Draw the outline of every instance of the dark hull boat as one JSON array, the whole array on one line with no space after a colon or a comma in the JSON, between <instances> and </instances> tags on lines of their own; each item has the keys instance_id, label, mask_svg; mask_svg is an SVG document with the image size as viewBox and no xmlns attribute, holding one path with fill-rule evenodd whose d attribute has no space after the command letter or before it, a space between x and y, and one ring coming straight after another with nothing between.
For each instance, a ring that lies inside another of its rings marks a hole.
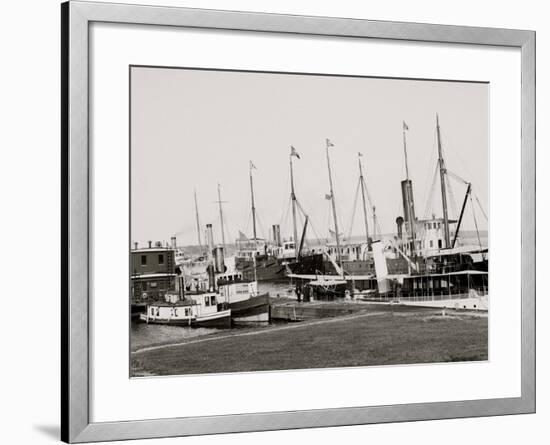
<instances>
[{"instance_id":1,"label":"dark hull boat","mask_svg":"<svg viewBox=\"0 0 550 445\"><path fill-rule=\"evenodd\" d=\"M231 317L234 324L244 324L265 323L269 322L270 301L269 294L261 294L263 295L253 296L246 300L228 304L231 310Z\"/></svg>"},{"instance_id":2,"label":"dark hull boat","mask_svg":"<svg viewBox=\"0 0 550 445\"><path fill-rule=\"evenodd\" d=\"M266 255L256 257L256 265L253 260L241 258L236 258L235 264L238 271L242 273L245 278L250 279L255 279L258 281L283 282L286 280L285 267L280 261L280 260L272 256Z\"/></svg>"}]
</instances>

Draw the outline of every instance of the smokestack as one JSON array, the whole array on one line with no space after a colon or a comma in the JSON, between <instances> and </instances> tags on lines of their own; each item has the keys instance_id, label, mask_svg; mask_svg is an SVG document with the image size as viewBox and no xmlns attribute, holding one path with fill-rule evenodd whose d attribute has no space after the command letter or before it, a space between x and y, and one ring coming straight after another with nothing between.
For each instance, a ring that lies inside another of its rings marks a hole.
<instances>
[{"instance_id":1,"label":"smokestack","mask_svg":"<svg viewBox=\"0 0 550 445\"><path fill-rule=\"evenodd\" d=\"M208 254L209 258L212 255L214 246L214 242L212 224L207 224L206 227L206 238L208 249Z\"/></svg>"},{"instance_id":2,"label":"smokestack","mask_svg":"<svg viewBox=\"0 0 550 445\"><path fill-rule=\"evenodd\" d=\"M213 249L214 262L215 272L220 274L225 272L227 270L226 269L224 261L224 250L222 246L218 246Z\"/></svg>"},{"instance_id":3,"label":"smokestack","mask_svg":"<svg viewBox=\"0 0 550 445\"><path fill-rule=\"evenodd\" d=\"M173 236L171 238L171 247L174 249L176 249L177 245L176 247L176 238L177 237Z\"/></svg>"},{"instance_id":4,"label":"smokestack","mask_svg":"<svg viewBox=\"0 0 550 445\"><path fill-rule=\"evenodd\" d=\"M148 241L148 247L151 248L152 246L152 241Z\"/></svg>"},{"instance_id":5,"label":"smokestack","mask_svg":"<svg viewBox=\"0 0 550 445\"><path fill-rule=\"evenodd\" d=\"M138 242L134 242L134 249L137 250L138 248Z\"/></svg>"},{"instance_id":6,"label":"smokestack","mask_svg":"<svg viewBox=\"0 0 550 445\"><path fill-rule=\"evenodd\" d=\"M214 266L210 263L207 267L208 278L209 286L209 291L213 293L216 289L216 285L215 272Z\"/></svg>"},{"instance_id":7,"label":"smokestack","mask_svg":"<svg viewBox=\"0 0 550 445\"><path fill-rule=\"evenodd\" d=\"M280 224L275 224L272 226L273 238L274 244L279 247L282 245L281 240Z\"/></svg>"},{"instance_id":8,"label":"smokestack","mask_svg":"<svg viewBox=\"0 0 550 445\"><path fill-rule=\"evenodd\" d=\"M398 239L402 240L403 235L402 228L404 221L403 217L400 216L396 218L397 229Z\"/></svg>"},{"instance_id":9,"label":"smokestack","mask_svg":"<svg viewBox=\"0 0 550 445\"><path fill-rule=\"evenodd\" d=\"M401 181L402 196L404 213L404 219L407 223L416 221L414 206L413 192L412 181L409 179Z\"/></svg>"}]
</instances>

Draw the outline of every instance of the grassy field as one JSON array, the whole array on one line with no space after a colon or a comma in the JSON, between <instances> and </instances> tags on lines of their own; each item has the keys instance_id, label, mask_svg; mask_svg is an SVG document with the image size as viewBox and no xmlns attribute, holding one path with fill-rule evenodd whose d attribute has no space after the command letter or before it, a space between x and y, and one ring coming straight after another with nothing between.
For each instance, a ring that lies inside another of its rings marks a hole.
<instances>
[{"instance_id":1,"label":"grassy field","mask_svg":"<svg viewBox=\"0 0 550 445\"><path fill-rule=\"evenodd\" d=\"M238 329L197 338L174 345L161 345L134 351L132 355L132 376L188 374L317 368L484 360L488 359L488 321L486 315L448 312L446 316L442 316L441 311L427 310L390 310L386 307L382 310L371 309L346 316L260 328Z\"/></svg>"}]
</instances>

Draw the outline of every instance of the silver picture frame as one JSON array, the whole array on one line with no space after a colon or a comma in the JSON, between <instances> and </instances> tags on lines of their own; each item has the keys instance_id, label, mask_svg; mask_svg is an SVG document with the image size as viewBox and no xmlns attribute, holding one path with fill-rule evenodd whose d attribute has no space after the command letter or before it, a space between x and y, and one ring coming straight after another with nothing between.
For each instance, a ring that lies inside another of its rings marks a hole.
<instances>
[{"instance_id":1,"label":"silver picture frame","mask_svg":"<svg viewBox=\"0 0 550 445\"><path fill-rule=\"evenodd\" d=\"M361 20L353 19L285 15L70 1L61 5L62 63L62 148L62 252L61 435L63 441L70 443L148 438L367 424L373 423L529 413L535 412L535 37L534 31ZM90 263L90 242L89 109L88 75L89 53L89 27L92 22L101 22L295 34L323 36L466 44L519 48L521 52L521 256L521 397L508 398L296 411L199 417L169 418L116 422L90 422L90 376L89 331Z\"/></svg>"}]
</instances>

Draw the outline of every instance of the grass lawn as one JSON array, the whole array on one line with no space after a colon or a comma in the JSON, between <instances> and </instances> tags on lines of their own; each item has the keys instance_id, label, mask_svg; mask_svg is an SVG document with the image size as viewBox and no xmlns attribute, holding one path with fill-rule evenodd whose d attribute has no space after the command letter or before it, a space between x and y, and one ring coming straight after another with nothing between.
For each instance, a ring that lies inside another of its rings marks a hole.
<instances>
[{"instance_id":1,"label":"grass lawn","mask_svg":"<svg viewBox=\"0 0 550 445\"><path fill-rule=\"evenodd\" d=\"M132 354L132 372L133 376L148 375L166 375L319 368L460 361L488 360L488 320L486 315L463 313L453 313L449 316L441 316L440 311L424 311L370 312L312 322L295 323L272 328L245 331L239 335L239 330L232 330L227 334L211 336L205 341L194 340L184 344L147 350Z\"/></svg>"}]
</instances>

